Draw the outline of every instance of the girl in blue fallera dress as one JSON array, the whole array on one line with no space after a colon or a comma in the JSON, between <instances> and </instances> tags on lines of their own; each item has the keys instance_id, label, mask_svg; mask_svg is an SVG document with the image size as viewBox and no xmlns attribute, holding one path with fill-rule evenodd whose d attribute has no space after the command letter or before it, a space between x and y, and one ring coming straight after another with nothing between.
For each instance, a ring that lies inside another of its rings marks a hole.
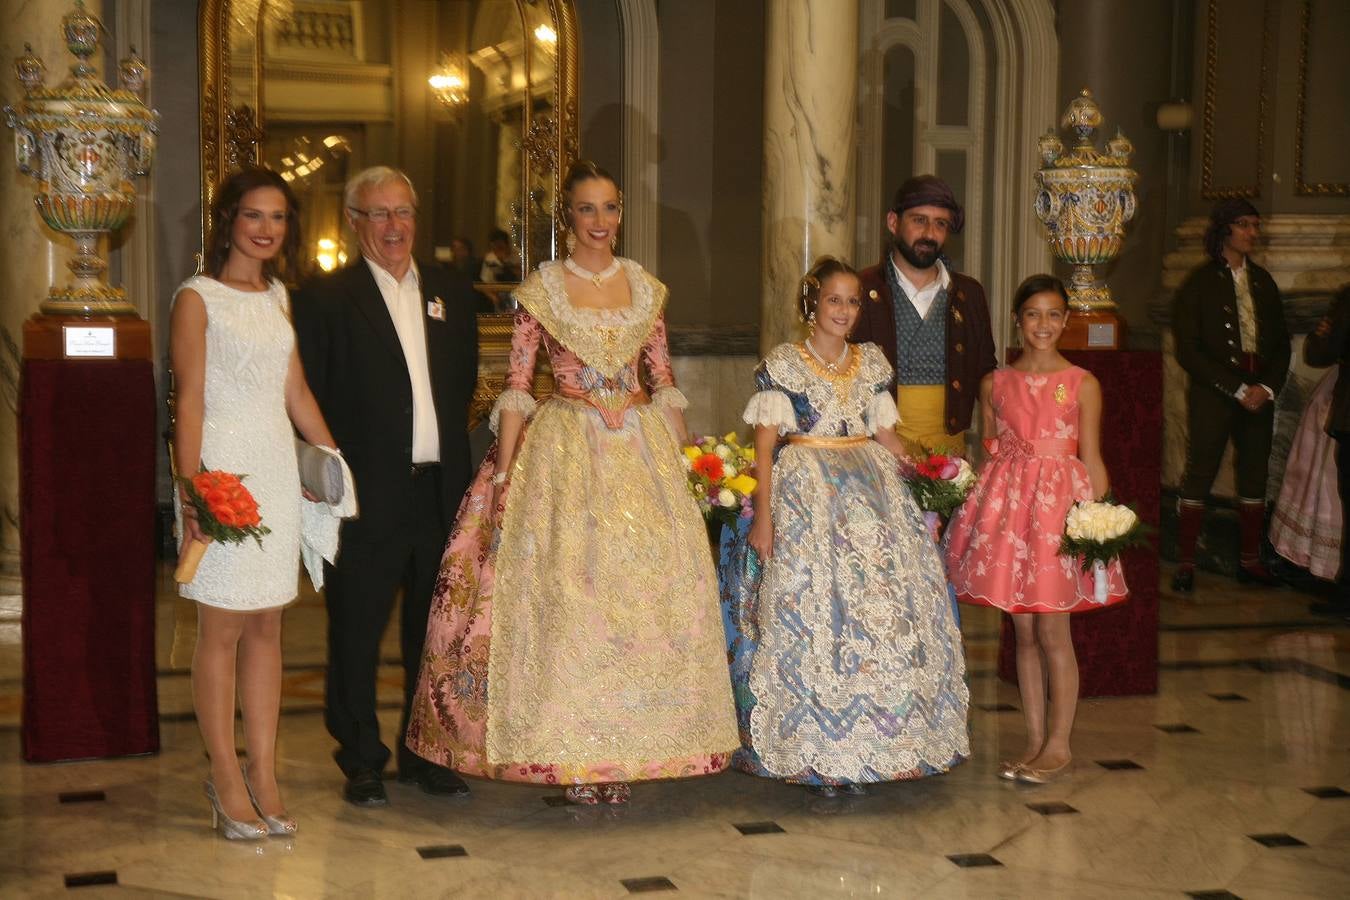
<instances>
[{"instance_id":1,"label":"girl in blue fallera dress","mask_svg":"<svg viewBox=\"0 0 1350 900\"><path fill-rule=\"evenodd\" d=\"M732 765L752 774L808 785L818 794L863 793L864 783L918 778L945 771L969 755L966 688L961 638L940 555L898 470L897 410L890 389L893 370L876 345L845 342L861 310L857 274L845 263L827 256L818 262L801 282L800 308L812 334L805 342L778 345L756 369L757 390L743 417L755 430L756 468L755 516L723 536L719 572L741 743Z\"/></svg>"}]
</instances>

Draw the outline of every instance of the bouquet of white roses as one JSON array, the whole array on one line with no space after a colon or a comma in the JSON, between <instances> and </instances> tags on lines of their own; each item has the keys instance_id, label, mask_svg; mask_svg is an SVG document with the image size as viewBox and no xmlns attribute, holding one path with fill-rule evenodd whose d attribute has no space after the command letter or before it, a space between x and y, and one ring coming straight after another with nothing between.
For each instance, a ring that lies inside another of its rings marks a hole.
<instances>
[{"instance_id":1,"label":"bouquet of white roses","mask_svg":"<svg viewBox=\"0 0 1350 900\"><path fill-rule=\"evenodd\" d=\"M1094 576L1094 603L1106 604L1108 597L1107 563L1119 557L1124 550L1145 541L1144 525L1132 509L1107 498L1100 501L1080 501L1071 507L1066 517L1065 528L1059 551L1061 555L1081 557L1083 572L1093 571Z\"/></svg>"},{"instance_id":2,"label":"bouquet of white roses","mask_svg":"<svg viewBox=\"0 0 1350 900\"><path fill-rule=\"evenodd\" d=\"M683 448L690 490L706 520L720 522L733 528L738 518L748 518L753 514L752 495L757 483L753 476L755 448L741 445L733 431L721 437L694 437L695 443Z\"/></svg>"}]
</instances>

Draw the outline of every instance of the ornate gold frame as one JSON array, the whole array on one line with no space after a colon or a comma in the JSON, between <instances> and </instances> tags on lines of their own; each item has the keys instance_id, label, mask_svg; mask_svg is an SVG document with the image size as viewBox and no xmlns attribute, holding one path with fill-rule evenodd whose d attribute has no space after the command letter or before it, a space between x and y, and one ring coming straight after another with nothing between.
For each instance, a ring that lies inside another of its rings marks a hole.
<instances>
[{"instance_id":1,"label":"ornate gold frame","mask_svg":"<svg viewBox=\"0 0 1350 900\"><path fill-rule=\"evenodd\" d=\"M262 118L261 19L268 0L253 0L249 4L258 29L255 45L253 88L244 96L237 96L229 71L230 29L235 0L199 0L200 153L201 157L202 240L204 248L214 190L224 174L245 164L258 162L264 127ZM574 0L516 0L523 24L528 21L524 6L547 8L557 33L556 67L553 88L552 115L537 116L527 103L521 183L532 186L546 181L554 198L559 196L562 173L579 154L579 41ZM552 210L551 247L555 254L562 225L556 208ZM523 240L522 257L527 272L542 260L528 258L534 250ZM533 213L527 202L523 212L523 233L530 236Z\"/></svg>"},{"instance_id":2,"label":"ornate gold frame","mask_svg":"<svg viewBox=\"0 0 1350 900\"><path fill-rule=\"evenodd\" d=\"M1267 0L1263 7L1263 33L1259 73L1258 110L1256 145L1256 170L1252 187L1241 186L1225 187L1215 186L1213 173L1214 155L1214 122L1217 99L1218 29L1219 23L1218 0L1208 0L1207 21L1205 93L1202 120L1201 197L1208 200L1232 198L1260 198L1264 174L1264 142L1267 120L1270 63L1273 36L1272 3Z\"/></svg>"},{"instance_id":3,"label":"ornate gold frame","mask_svg":"<svg viewBox=\"0 0 1350 900\"><path fill-rule=\"evenodd\" d=\"M1298 87L1297 91L1294 160L1295 192L1302 196L1350 196L1350 182L1306 182L1304 175L1304 146L1307 124L1307 96L1309 41L1311 27L1312 7L1311 0L1304 0L1301 15L1298 66Z\"/></svg>"}]
</instances>

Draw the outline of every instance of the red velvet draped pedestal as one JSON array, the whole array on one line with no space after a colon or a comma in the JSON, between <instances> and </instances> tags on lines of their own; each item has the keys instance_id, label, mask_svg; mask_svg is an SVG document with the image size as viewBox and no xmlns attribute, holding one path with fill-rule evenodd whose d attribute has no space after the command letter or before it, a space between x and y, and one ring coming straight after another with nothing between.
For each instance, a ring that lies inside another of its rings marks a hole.
<instances>
[{"instance_id":1,"label":"red velvet draped pedestal","mask_svg":"<svg viewBox=\"0 0 1350 900\"><path fill-rule=\"evenodd\" d=\"M1159 574L1157 547L1161 485L1162 371L1161 354L1149 351L1062 351L1065 358L1096 375L1103 389L1102 452L1116 499L1133 506L1143 520L1155 529L1150 545L1128 551L1121 557L1130 594L1127 602L1110 608L1071 616L1071 628L1080 671L1080 694L1085 697L1153 694L1158 684ZM1015 648L1011 619L1004 614L999 655L999 676L1016 683Z\"/></svg>"},{"instance_id":2,"label":"red velvet draped pedestal","mask_svg":"<svg viewBox=\"0 0 1350 900\"><path fill-rule=\"evenodd\" d=\"M155 568L155 389L150 359L74 360L29 358L24 361L19 412L21 484L22 564L24 586L22 755L29 763L148 753L159 750L154 638Z\"/></svg>"}]
</instances>

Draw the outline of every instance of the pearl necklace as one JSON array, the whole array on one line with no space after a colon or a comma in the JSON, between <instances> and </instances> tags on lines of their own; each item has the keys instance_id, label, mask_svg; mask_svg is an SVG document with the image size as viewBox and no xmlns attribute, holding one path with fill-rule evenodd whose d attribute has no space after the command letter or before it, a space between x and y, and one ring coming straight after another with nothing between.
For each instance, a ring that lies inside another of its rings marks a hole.
<instances>
[{"instance_id":1,"label":"pearl necklace","mask_svg":"<svg viewBox=\"0 0 1350 900\"><path fill-rule=\"evenodd\" d=\"M613 259L608 267L599 272L593 272L584 268L575 262L570 255L563 260L564 267L577 276L591 281L599 289L604 282L619 272L621 267L618 259Z\"/></svg>"},{"instance_id":2,"label":"pearl necklace","mask_svg":"<svg viewBox=\"0 0 1350 900\"><path fill-rule=\"evenodd\" d=\"M812 357L830 373L838 373L840 365L847 359L850 351L850 346L846 342L841 355L833 362L826 361L814 348L809 338L803 342L806 348Z\"/></svg>"}]
</instances>

